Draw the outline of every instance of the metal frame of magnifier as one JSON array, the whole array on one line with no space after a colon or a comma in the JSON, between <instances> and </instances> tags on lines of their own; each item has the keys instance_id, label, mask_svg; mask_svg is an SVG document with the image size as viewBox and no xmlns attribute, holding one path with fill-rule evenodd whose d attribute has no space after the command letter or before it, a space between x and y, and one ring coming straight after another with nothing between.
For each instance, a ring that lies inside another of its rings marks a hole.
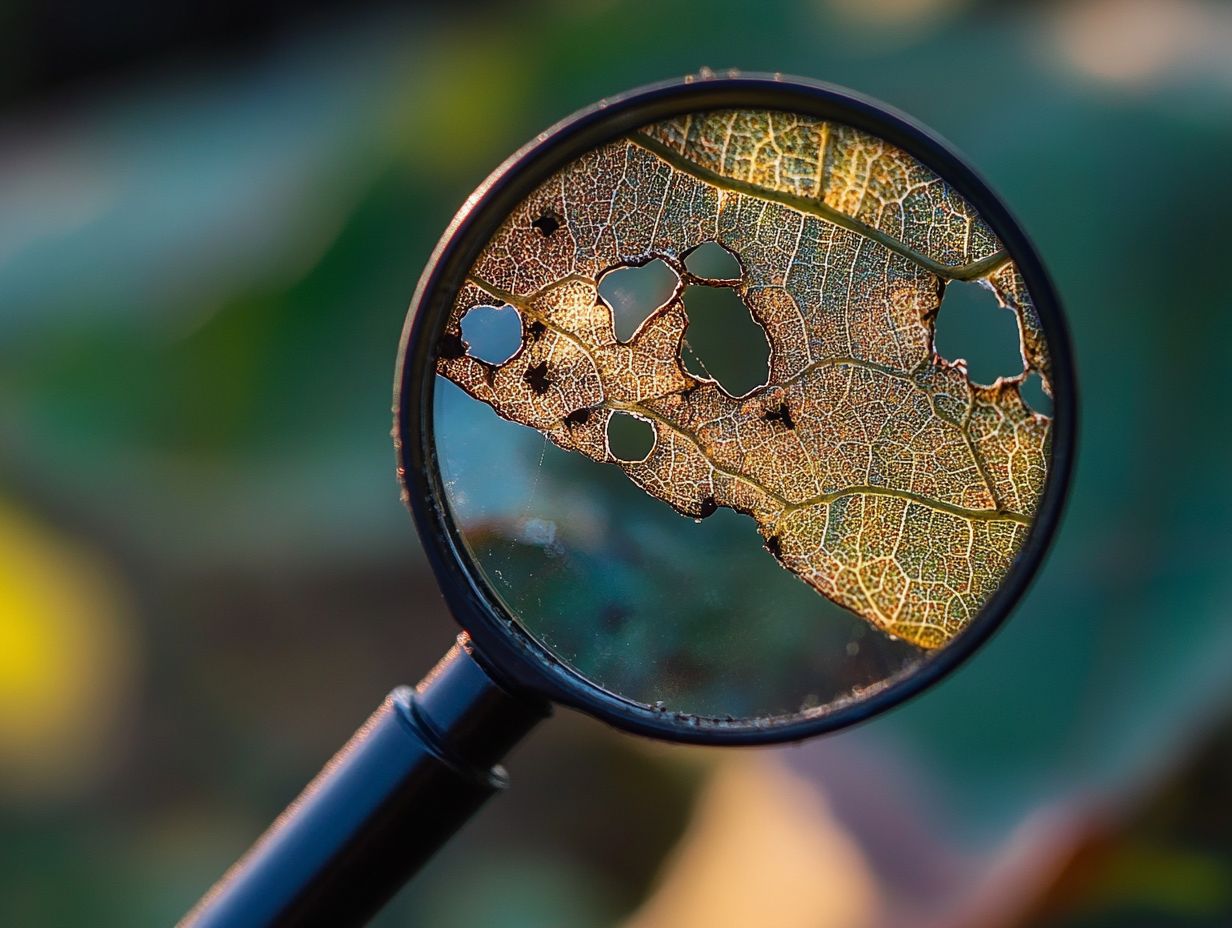
<instances>
[{"instance_id":1,"label":"metal frame of magnifier","mask_svg":"<svg viewBox=\"0 0 1232 928\"><path fill-rule=\"evenodd\" d=\"M948 145L908 117L842 88L774 75L730 75L661 83L602 101L555 125L506 161L475 192L452 221L422 275L403 333L395 382L395 435L399 479L438 583L463 632L457 644L415 690L400 687L258 841L180 923L187 928L294 928L361 925L506 781L498 760L559 702L633 733L679 742L748 745L793 741L856 724L913 696L953 670L998 628L1033 578L1056 529L1073 470L1077 410L1075 377L1069 336L1053 286L1031 242L992 190ZM1053 417L1050 469L1035 519L1009 573L969 627L915 671L864 700L779 718L732 720L686 715L639 704L604 690L556 659L510 616L482 578L447 509L433 436L433 394L438 334L465 275L499 225L539 184L582 154L647 124L690 112L730 108L784 110L843 123L880 137L911 153L969 201L998 236L1021 271L1040 315L1052 365Z\"/></svg>"},{"instance_id":2,"label":"metal frame of magnifier","mask_svg":"<svg viewBox=\"0 0 1232 928\"><path fill-rule=\"evenodd\" d=\"M1069 338L1054 289L1033 246L997 196L963 160L924 127L883 106L839 88L780 77L749 76L675 82L652 86L596 105L555 126L505 162L474 194L448 229L424 273L404 332L396 390L396 442L405 494L438 581L453 612L495 674L512 684L590 713L615 726L643 735L678 741L711 744L756 744L797 740L847 726L881 712L925 688L963 661L1001 624L1034 575L1056 528L1072 469L1075 426L1075 387ZM969 628L916 671L863 701L783 719L731 720L682 715L642 705L601 689L556 659L517 624L483 580L447 511L435 449L432 407L436 336L471 265L508 214L548 177L589 150L650 123L685 113L725 108L779 109L844 123L882 138L910 152L969 201L994 230L1020 268L1041 316L1052 363L1053 431L1050 470L1037 515L1008 575Z\"/></svg>"}]
</instances>

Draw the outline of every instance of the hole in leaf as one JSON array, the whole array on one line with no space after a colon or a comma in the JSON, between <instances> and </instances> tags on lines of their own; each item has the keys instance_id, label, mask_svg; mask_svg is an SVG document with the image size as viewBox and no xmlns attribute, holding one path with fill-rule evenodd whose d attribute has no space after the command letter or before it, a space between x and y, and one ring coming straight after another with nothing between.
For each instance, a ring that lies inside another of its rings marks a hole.
<instances>
[{"instance_id":1,"label":"hole in leaf","mask_svg":"<svg viewBox=\"0 0 1232 928\"><path fill-rule=\"evenodd\" d=\"M462 337L468 346L468 353L473 357L491 364L502 364L515 354L522 345L522 324L520 316L515 308L507 305L502 307L486 306L473 307L461 319Z\"/></svg>"},{"instance_id":2,"label":"hole in leaf","mask_svg":"<svg viewBox=\"0 0 1232 928\"><path fill-rule=\"evenodd\" d=\"M653 427L648 421L633 415L621 412L613 412L608 419L607 428L607 442L610 453L624 463L636 463L646 459L654 445L655 435Z\"/></svg>"},{"instance_id":3,"label":"hole in leaf","mask_svg":"<svg viewBox=\"0 0 1232 928\"><path fill-rule=\"evenodd\" d=\"M733 254L717 242L706 242L691 251L684 259L685 267L690 273L699 278L714 280L725 280L741 278L741 266Z\"/></svg>"},{"instance_id":4,"label":"hole in leaf","mask_svg":"<svg viewBox=\"0 0 1232 928\"><path fill-rule=\"evenodd\" d=\"M631 340L640 325L658 308L667 302L679 284L679 276L661 260L657 259L641 266L616 268L601 277L598 286L599 295L612 309L615 333L618 340L625 343Z\"/></svg>"},{"instance_id":5,"label":"hole in leaf","mask_svg":"<svg viewBox=\"0 0 1232 928\"><path fill-rule=\"evenodd\" d=\"M749 310L735 290L725 287L690 286L685 291L684 302L689 321L685 335L684 366L693 375L715 379L729 395L739 397L766 383L769 369L769 344L763 329L753 318Z\"/></svg>"},{"instance_id":6,"label":"hole in leaf","mask_svg":"<svg viewBox=\"0 0 1232 928\"><path fill-rule=\"evenodd\" d=\"M1051 417L1053 410L1052 399L1046 394L1043 388L1043 379L1037 371L1031 371L1020 388L1020 396L1033 411Z\"/></svg>"},{"instance_id":7,"label":"hole in leaf","mask_svg":"<svg viewBox=\"0 0 1232 928\"><path fill-rule=\"evenodd\" d=\"M552 235L559 227L562 221L560 216L551 210L545 212L537 218L531 222L532 227L541 235L546 238Z\"/></svg>"},{"instance_id":8,"label":"hole in leaf","mask_svg":"<svg viewBox=\"0 0 1232 928\"><path fill-rule=\"evenodd\" d=\"M991 384L1000 376L1013 377L1021 373L1023 366L1018 330L1014 313L1000 305L991 289L974 282L951 281L946 287L936 322L934 345L939 356L951 360L966 359L969 377L973 382L986 385Z\"/></svg>"}]
</instances>

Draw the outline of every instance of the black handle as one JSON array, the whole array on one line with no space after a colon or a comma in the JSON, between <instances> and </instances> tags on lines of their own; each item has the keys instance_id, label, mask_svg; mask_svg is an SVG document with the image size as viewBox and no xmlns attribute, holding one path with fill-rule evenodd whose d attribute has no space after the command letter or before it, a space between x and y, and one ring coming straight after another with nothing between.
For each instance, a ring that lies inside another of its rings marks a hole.
<instances>
[{"instance_id":1,"label":"black handle","mask_svg":"<svg viewBox=\"0 0 1232 928\"><path fill-rule=\"evenodd\" d=\"M506 785L504 770L493 765L549 711L547 704L532 698L514 696L499 686L475 660L464 635L415 690L400 686L263 835L182 921L179 928L296 928L363 925L493 793Z\"/></svg>"}]
</instances>

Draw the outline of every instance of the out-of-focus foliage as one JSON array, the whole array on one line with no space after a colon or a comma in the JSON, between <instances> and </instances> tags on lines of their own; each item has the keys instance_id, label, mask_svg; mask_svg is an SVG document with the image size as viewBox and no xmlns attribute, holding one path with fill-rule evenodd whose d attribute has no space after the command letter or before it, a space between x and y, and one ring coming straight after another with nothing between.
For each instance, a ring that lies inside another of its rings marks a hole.
<instances>
[{"instance_id":1,"label":"out-of-focus foliage","mask_svg":"<svg viewBox=\"0 0 1232 928\"><path fill-rule=\"evenodd\" d=\"M1221 816L1226 790L1181 786L1155 803L1189 811L1144 821L1123 814L1229 705L1232 503L1220 484L1232 457L1223 391L1232 152L1232 12L1201 0L1093 0L1035 5L896 0L691 5L665 0L652 8L568 2L365 17L347 13L287 33L248 55L168 62L10 107L0 118L0 461L5 528L2 602L24 602L0 627L27 644L0 659L25 730L40 732L40 778L0 777L0 924L151 925L173 923L394 684L414 679L447 645L451 634L396 496L388 438L390 377L401 318L423 261L454 209L494 164L550 122L608 93L703 66L779 70L853 86L913 113L961 147L1015 208L1049 263L1070 312L1084 390L1080 461L1068 518L1044 573L1003 633L951 680L886 719L804 748L765 753L766 772L725 770L727 755L648 747L564 712L510 759L516 790L488 810L382 918L382 925L602 925L666 912L674 878L704 895L689 822L694 785L719 768L694 821L709 828L712 795L753 796L790 778L819 795L815 838L777 846L840 848L851 888L848 924L996 922L1029 910L1096 823L1134 829L1097 879L1043 918L1071 925L1226 924L1232 852L1227 829L1185 830ZM732 869L775 855L777 845L731 822ZM107 732L83 754L70 750L68 716ZM36 698L63 683L71 703Z\"/></svg>"},{"instance_id":2,"label":"out-of-focus foliage","mask_svg":"<svg viewBox=\"0 0 1232 928\"><path fill-rule=\"evenodd\" d=\"M51 535L47 528L11 507L0 510L0 791L38 798L54 798L87 784L102 773L98 764L113 755L108 742L120 735L122 711L130 704L135 646L126 603L105 567L90 555ZM80 711L88 702L90 713Z\"/></svg>"}]
</instances>

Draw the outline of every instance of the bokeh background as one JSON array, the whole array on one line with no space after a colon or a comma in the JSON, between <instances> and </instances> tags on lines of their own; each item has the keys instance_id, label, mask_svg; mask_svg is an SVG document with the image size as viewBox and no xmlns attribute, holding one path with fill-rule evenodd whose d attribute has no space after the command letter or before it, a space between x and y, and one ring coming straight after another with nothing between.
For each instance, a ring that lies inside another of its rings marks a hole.
<instances>
[{"instance_id":1,"label":"bokeh background","mask_svg":"<svg viewBox=\"0 0 1232 928\"><path fill-rule=\"evenodd\" d=\"M0 14L0 925L21 926L173 924L394 685L416 680L454 634L397 495L388 431L392 366L403 314L423 263L454 209L497 162L546 125L603 95L706 67L789 72L852 86L917 115L963 149L1015 208L1052 269L1069 311L1083 381L1082 451L1068 515L1045 570L1005 630L965 668L926 696L861 728L797 747L726 752L654 745L562 711L509 758L515 789L487 809L378 920L381 926L810 926L1214 926L1232 924L1232 502L1227 489L1232 443L1226 381L1232 200L1232 6L1199 0L1088 0L1047 3L879 0L736 3L523 2L515 6L223 3L192 10L131 0L12 3Z\"/></svg>"}]
</instances>

